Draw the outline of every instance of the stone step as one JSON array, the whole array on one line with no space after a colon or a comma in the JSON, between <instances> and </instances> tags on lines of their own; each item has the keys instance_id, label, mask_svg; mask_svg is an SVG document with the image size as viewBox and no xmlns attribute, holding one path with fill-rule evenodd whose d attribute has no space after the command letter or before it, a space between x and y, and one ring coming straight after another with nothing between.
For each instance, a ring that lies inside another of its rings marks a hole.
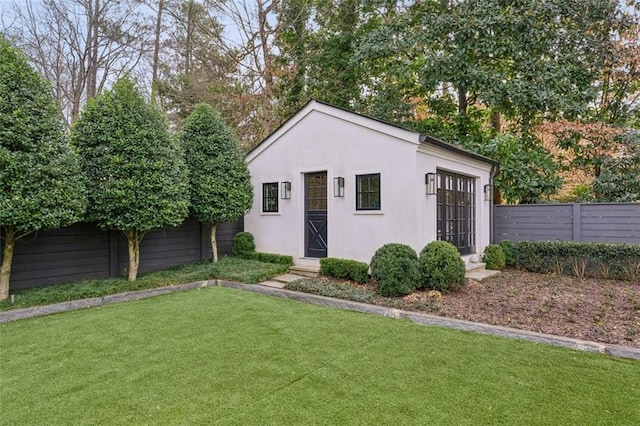
<instances>
[{"instance_id":1,"label":"stone step","mask_svg":"<svg viewBox=\"0 0 640 426\"><path fill-rule=\"evenodd\" d=\"M279 288L281 289L285 287L285 283L280 281L270 280L269 281L261 282L260 285L261 285L274 288Z\"/></svg>"},{"instance_id":2,"label":"stone step","mask_svg":"<svg viewBox=\"0 0 640 426\"><path fill-rule=\"evenodd\" d=\"M316 266L309 266L295 265L289 268L289 273L306 277L318 277L320 270L319 266L315 267Z\"/></svg>"},{"instance_id":3,"label":"stone step","mask_svg":"<svg viewBox=\"0 0 640 426\"><path fill-rule=\"evenodd\" d=\"M301 279L305 278L307 277L297 274L288 273L272 278L272 281L274 281L282 283L288 283Z\"/></svg>"},{"instance_id":4,"label":"stone step","mask_svg":"<svg viewBox=\"0 0 640 426\"><path fill-rule=\"evenodd\" d=\"M471 279L477 281L482 281L490 277L500 274L500 271L492 270L487 270L483 265L481 268L477 268L467 271L464 278Z\"/></svg>"}]
</instances>

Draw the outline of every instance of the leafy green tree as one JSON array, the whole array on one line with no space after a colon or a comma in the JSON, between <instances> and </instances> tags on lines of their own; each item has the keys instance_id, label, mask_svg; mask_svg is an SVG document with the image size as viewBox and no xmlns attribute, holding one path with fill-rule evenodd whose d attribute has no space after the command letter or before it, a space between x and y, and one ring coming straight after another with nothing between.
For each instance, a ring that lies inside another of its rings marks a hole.
<instances>
[{"instance_id":1,"label":"leafy green tree","mask_svg":"<svg viewBox=\"0 0 640 426\"><path fill-rule=\"evenodd\" d=\"M604 160L601 173L592 185L595 194L597 194L598 201L607 202L636 202L640 201L640 131L634 129L630 129L619 138L620 143L623 148L617 156L608 158Z\"/></svg>"},{"instance_id":2,"label":"leafy green tree","mask_svg":"<svg viewBox=\"0 0 640 426\"><path fill-rule=\"evenodd\" d=\"M152 229L164 226L179 226L188 213L188 192L187 173L182 151L176 141L171 138L166 120L160 112L146 103L137 91L133 81L126 76L115 83L111 90L95 98L88 103L72 129L71 140L80 152L82 169L87 178L88 209L87 218L103 229L122 230L128 240L129 262L128 279L133 282L136 278L140 259L140 244L145 234Z\"/></svg>"},{"instance_id":3,"label":"leafy green tree","mask_svg":"<svg viewBox=\"0 0 640 426\"><path fill-rule=\"evenodd\" d=\"M433 101L451 99L456 103L458 116L465 116L475 103L509 118L516 131L529 135L533 124L542 117L561 115L571 117L583 112L596 95L593 85L604 59L619 6L617 1L549 0L526 2L492 0L430 1L416 2L401 10L389 22L362 38L357 57L366 69L375 69L377 62L389 63L391 57L397 65L383 77L387 85L399 85L402 93L419 98L430 108ZM461 120L458 125L461 138L466 135L466 120ZM391 116L396 112L391 110L387 113Z\"/></svg>"},{"instance_id":4,"label":"leafy green tree","mask_svg":"<svg viewBox=\"0 0 640 426\"><path fill-rule=\"evenodd\" d=\"M63 118L58 106L53 102L50 88L28 64L24 56L9 45L5 39L0 36L0 224L4 241L4 249L0 277L0 301L8 297L11 268L16 240L38 230L64 227L79 220L84 210L86 202L77 154L70 147L64 129Z\"/></svg>"},{"instance_id":5,"label":"leafy green tree","mask_svg":"<svg viewBox=\"0 0 640 426\"><path fill-rule=\"evenodd\" d=\"M244 216L252 206L253 196L253 187L250 181L250 175L238 142L217 111L209 105L204 103L198 105L187 119L181 138L182 144L185 148L189 173L192 213L201 223L211 223L211 243L214 263L218 261L216 234L217 224L231 221Z\"/></svg>"},{"instance_id":6,"label":"leafy green tree","mask_svg":"<svg viewBox=\"0 0 640 426\"><path fill-rule=\"evenodd\" d=\"M543 202L558 191L563 181L558 176L559 166L548 151L539 144L529 143L517 135L511 134L502 134L482 142L476 141L469 142L465 147L500 162L499 172L494 181L504 200L509 203L517 203L526 204Z\"/></svg>"}]
</instances>

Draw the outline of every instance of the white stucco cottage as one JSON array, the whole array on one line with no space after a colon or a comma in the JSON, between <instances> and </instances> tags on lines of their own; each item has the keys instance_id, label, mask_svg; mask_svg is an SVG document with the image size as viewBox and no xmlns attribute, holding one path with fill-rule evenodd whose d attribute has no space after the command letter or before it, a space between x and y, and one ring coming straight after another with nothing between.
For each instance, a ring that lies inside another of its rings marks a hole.
<instances>
[{"instance_id":1,"label":"white stucco cottage","mask_svg":"<svg viewBox=\"0 0 640 426\"><path fill-rule=\"evenodd\" d=\"M249 153L246 160L251 173L255 196L253 208L245 218L245 230L253 234L258 251L291 255L298 266L316 266L322 256L360 260L368 263L376 250L385 243L396 242L408 244L418 252L429 242L437 239L448 240L456 246L467 263L490 243L491 203L484 191L491 192L491 176L498 164L491 159L466 151L433 138L317 101L311 101Z\"/></svg>"}]
</instances>

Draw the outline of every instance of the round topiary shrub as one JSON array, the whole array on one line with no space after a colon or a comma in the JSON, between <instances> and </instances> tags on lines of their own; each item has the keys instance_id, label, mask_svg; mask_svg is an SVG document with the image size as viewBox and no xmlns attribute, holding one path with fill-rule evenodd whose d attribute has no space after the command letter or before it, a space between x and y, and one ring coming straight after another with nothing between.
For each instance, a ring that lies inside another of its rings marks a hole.
<instances>
[{"instance_id":1,"label":"round topiary shrub","mask_svg":"<svg viewBox=\"0 0 640 426\"><path fill-rule=\"evenodd\" d=\"M397 243L389 243L381 247L377 250L372 258L370 265L372 277L378 281L377 290L382 296L389 297L401 296L411 293L415 288L418 277L417 254L412 248L406 245Z\"/></svg>"},{"instance_id":2,"label":"round topiary shrub","mask_svg":"<svg viewBox=\"0 0 640 426\"><path fill-rule=\"evenodd\" d=\"M456 290L465 284L465 266L456 247L450 243L445 241L433 241L425 246L421 252L419 259L419 270L421 287L431 288L445 293Z\"/></svg>"},{"instance_id":3,"label":"round topiary shrub","mask_svg":"<svg viewBox=\"0 0 640 426\"><path fill-rule=\"evenodd\" d=\"M504 269L505 265L505 254L501 246L493 244L486 247L484 253L482 260L485 264L486 268L492 270L500 270Z\"/></svg>"},{"instance_id":4,"label":"round topiary shrub","mask_svg":"<svg viewBox=\"0 0 640 426\"><path fill-rule=\"evenodd\" d=\"M516 252L517 248L516 244L509 240L504 240L499 242L499 245L502 249L504 253L505 259L505 266L515 267L517 263L517 259Z\"/></svg>"},{"instance_id":5,"label":"round topiary shrub","mask_svg":"<svg viewBox=\"0 0 640 426\"><path fill-rule=\"evenodd\" d=\"M248 232L240 232L235 235L233 239L232 253L234 256L238 256L244 253L255 252L255 248L256 248L253 235Z\"/></svg>"}]
</instances>

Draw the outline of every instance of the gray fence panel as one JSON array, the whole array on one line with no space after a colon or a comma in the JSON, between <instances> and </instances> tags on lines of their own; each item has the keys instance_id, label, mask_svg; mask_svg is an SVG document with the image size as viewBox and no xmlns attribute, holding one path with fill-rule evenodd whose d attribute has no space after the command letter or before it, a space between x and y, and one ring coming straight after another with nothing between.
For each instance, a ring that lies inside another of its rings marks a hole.
<instances>
[{"instance_id":1,"label":"gray fence panel","mask_svg":"<svg viewBox=\"0 0 640 426\"><path fill-rule=\"evenodd\" d=\"M572 239L572 205L559 205L515 205L495 206L494 227L494 238L496 242L506 239L510 241Z\"/></svg>"},{"instance_id":2,"label":"gray fence panel","mask_svg":"<svg viewBox=\"0 0 640 426\"><path fill-rule=\"evenodd\" d=\"M582 241L601 242L630 243L640 243L640 204L635 203L633 204L585 204L581 205L581 209Z\"/></svg>"},{"instance_id":3,"label":"gray fence panel","mask_svg":"<svg viewBox=\"0 0 640 426\"><path fill-rule=\"evenodd\" d=\"M532 240L568 240L592 242L631 243L640 243L640 203L599 203L597 204L548 204L526 205L500 205L494 206L494 242L505 240L517 241Z\"/></svg>"},{"instance_id":4,"label":"gray fence panel","mask_svg":"<svg viewBox=\"0 0 640 426\"><path fill-rule=\"evenodd\" d=\"M79 223L66 228L40 232L17 241L14 253L10 285L11 289L18 289L113 276L124 276L128 267L128 252L126 239L122 232L106 232L89 223ZM210 227L199 223L194 219L188 219L178 228L169 227L152 231L145 236L141 244L141 256L139 272L149 272L196 261L212 257L209 242ZM233 236L244 229L243 219L235 222L219 225L217 230L218 250L220 255L231 255ZM4 248L0 240L0 251Z\"/></svg>"}]
</instances>

